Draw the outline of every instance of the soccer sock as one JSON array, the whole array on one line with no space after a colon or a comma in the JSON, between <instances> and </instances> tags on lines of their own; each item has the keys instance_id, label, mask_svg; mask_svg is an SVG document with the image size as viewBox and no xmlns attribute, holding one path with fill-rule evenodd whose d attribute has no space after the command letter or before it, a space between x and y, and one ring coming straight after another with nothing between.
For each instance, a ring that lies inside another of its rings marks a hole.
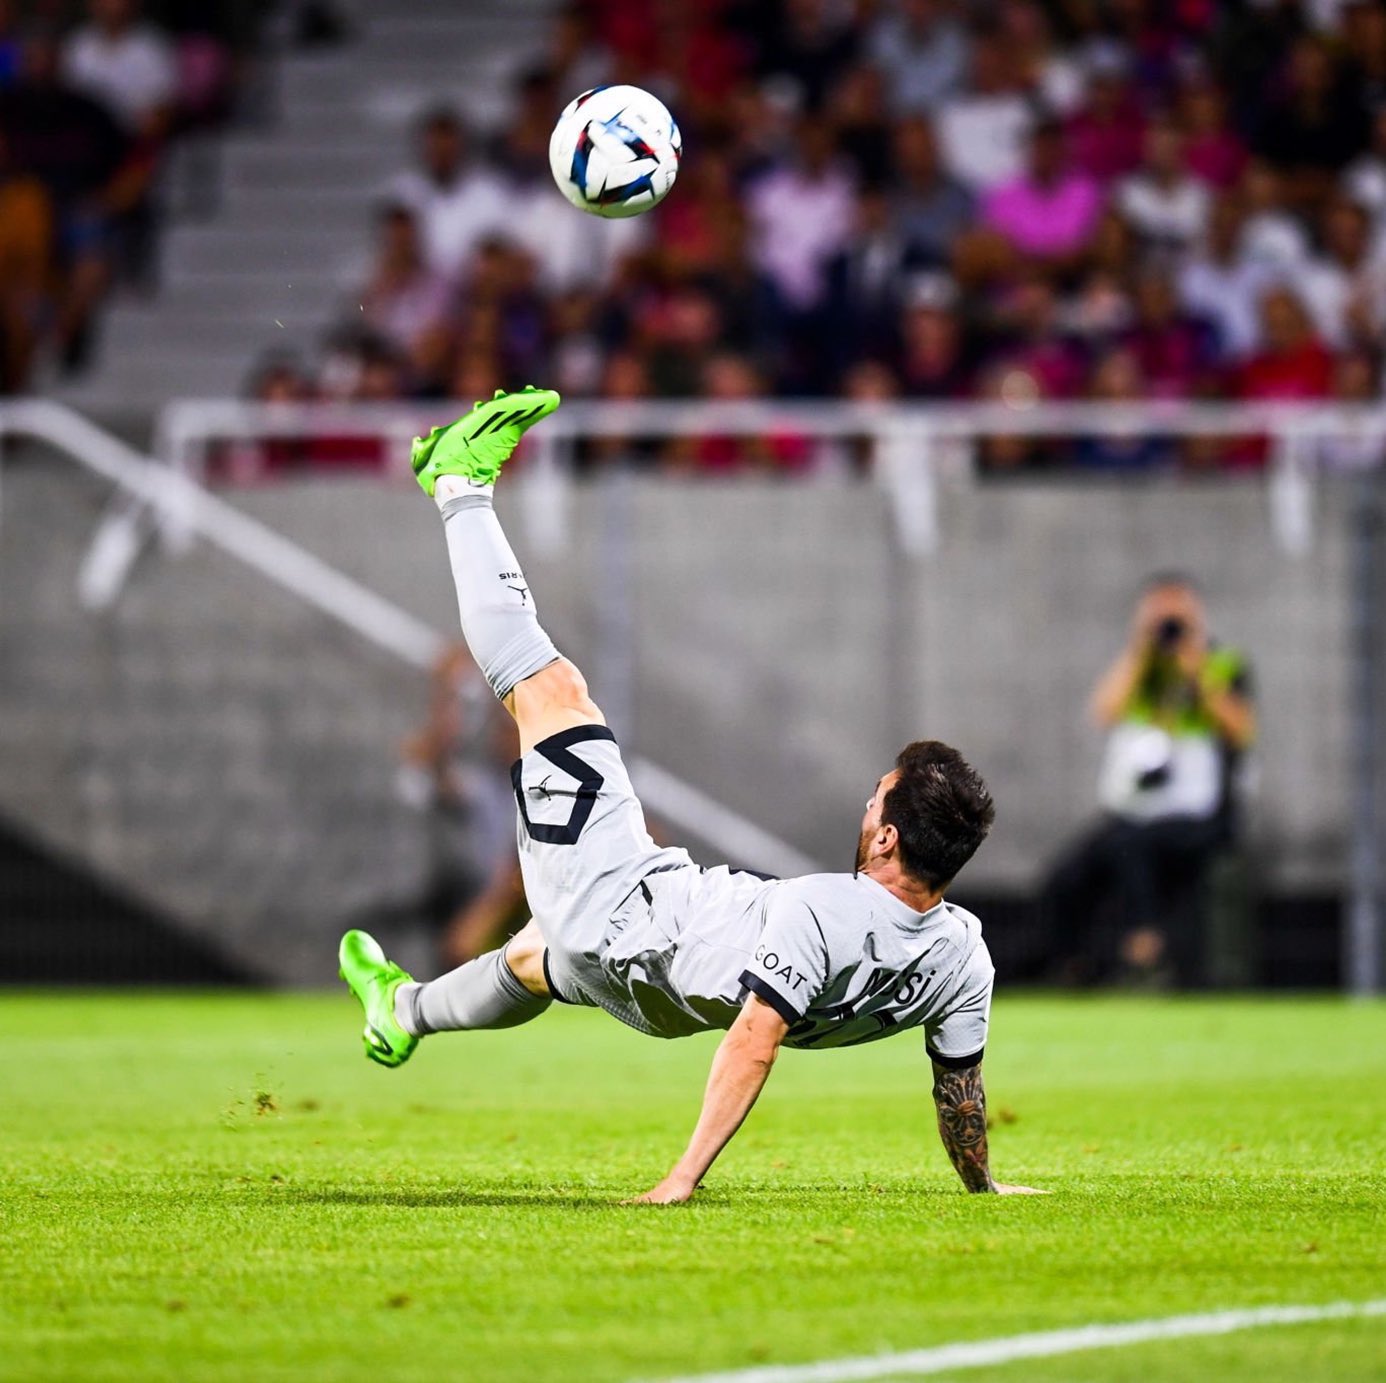
<instances>
[{"instance_id":1,"label":"soccer sock","mask_svg":"<svg viewBox=\"0 0 1386 1383\"><path fill-rule=\"evenodd\" d=\"M443 519L464 637L474 658L497 697L503 700L516 684L559 659L560 654L539 623L527 583L492 506L491 487L472 484L447 475L439 479L435 493Z\"/></svg>"},{"instance_id":2,"label":"soccer sock","mask_svg":"<svg viewBox=\"0 0 1386 1383\"><path fill-rule=\"evenodd\" d=\"M395 1017L405 1031L417 1037L443 1031L510 1028L527 1022L541 1015L553 1003L551 997L534 995L516 978L505 959L503 948L473 960L430 982L401 984L395 994Z\"/></svg>"}]
</instances>

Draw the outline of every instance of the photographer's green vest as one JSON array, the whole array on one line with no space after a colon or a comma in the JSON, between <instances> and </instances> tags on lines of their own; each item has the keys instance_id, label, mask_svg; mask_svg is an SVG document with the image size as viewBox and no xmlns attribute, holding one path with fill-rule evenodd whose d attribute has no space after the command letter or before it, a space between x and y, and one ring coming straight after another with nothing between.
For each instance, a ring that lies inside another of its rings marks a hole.
<instances>
[{"instance_id":1,"label":"photographer's green vest","mask_svg":"<svg viewBox=\"0 0 1386 1383\"><path fill-rule=\"evenodd\" d=\"M1219 733L1206 701L1207 695L1229 691L1250 696L1250 667L1239 650L1213 645L1197 681L1186 677L1171 654L1155 654L1107 742L1099 793L1103 807L1126 820L1149 822L1177 818L1207 820L1222 815L1230 826L1235 804L1235 779L1239 755Z\"/></svg>"}]
</instances>

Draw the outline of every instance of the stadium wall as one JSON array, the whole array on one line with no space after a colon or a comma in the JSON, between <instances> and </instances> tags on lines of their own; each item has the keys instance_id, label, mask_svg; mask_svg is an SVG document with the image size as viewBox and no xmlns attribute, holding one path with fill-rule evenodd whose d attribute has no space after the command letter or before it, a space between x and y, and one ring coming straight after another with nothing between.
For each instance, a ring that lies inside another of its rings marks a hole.
<instances>
[{"instance_id":1,"label":"stadium wall","mask_svg":"<svg viewBox=\"0 0 1386 1383\"><path fill-rule=\"evenodd\" d=\"M1263 488L1231 483L1113 489L1013 484L947 494L938 553L909 560L896 551L885 497L866 485L708 484L612 478L581 486L571 497L566 551L537 555L518 487L501 500L548 625L587 670L622 737L648 756L832 867L846 865L866 792L904 739L927 734L957 742L989 776L1001 808L997 831L969 873L974 890L1028 892L1053 850L1090 815L1099 744L1082 713L1089 684L1123 638L1132 597L1146 573L1175 566L1204 584L1219 632L1253 654L1265 727L1252 810L1254 864L1266 888L1283 892L1342 888L1349 793L1346 500L1325 488L1311 554L1290 560L1272 544ZM0 571L0 809L217 945L232 961L300 982L324 979L339 926L419 891L429 864L417 818L392 791L399 744L424 711L424 680L203 547L180 559L149 553L118 607L98 616L76 602L76 573L104 496L85 482L31 461L8 471ZM244 492L235 501L445 631L456 626L438 521L416 494L369 481L329 481Z\"/></svg>"}]
</instances>

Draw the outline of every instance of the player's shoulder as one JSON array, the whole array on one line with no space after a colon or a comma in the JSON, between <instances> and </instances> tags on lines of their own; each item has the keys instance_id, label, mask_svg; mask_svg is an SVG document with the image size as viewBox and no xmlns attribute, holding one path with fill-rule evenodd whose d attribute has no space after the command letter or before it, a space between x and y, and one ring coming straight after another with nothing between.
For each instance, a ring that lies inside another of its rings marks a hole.
<instances>
[{"instance_id":1,"label":"player's shoulder","mask_svg":"<svg viewBox=\"0 0 1386 1383\"><path fill-rule=\"evenodd\" d=\"M968 969L978 974L994 974L994 967L983 935L981 921L974 913L944 898L935 910L940 928L946 929L960 959Z\"/></svg>"},{"instance_id":2,"label":"player's shoulder","mask_svg":"<svg viewBox=\"0 0 1386 1383\"><path fill-rule=\"evenodd\" d=\"M802 875L775 881L772 895L777 905L788 907L799 905L815 911L837 907L860 907L862 895L857 875L840 872L825 872Z\"/></svg>"}]
</instances>

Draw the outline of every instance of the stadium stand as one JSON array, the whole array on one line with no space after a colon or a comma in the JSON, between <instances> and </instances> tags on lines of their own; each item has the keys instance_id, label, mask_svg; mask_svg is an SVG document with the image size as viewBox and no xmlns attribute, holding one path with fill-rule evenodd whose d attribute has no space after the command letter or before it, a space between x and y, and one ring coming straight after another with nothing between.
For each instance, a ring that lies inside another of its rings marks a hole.
<instances>
[{"instance_id":1,"label":"stadium stand","mask_svg":"<svg viewBox=\"0 0 1386 1383\"><path fill-rule=\"evenodd\" d=\"M1386 303L1386 116L1386 9L1372 0L1346 5L1074 6L1015 0L980 7L923 0L854 5L823 0L623 6L594 1L510 4L487 13L408 0L385 15L362 15L331 50L285 51L277 64L277 119L224 139L225 198L213 221L175 226L166 238L163 295L112 311L100 368L80 397L93 404L245 389L266 397L465 398L541 373L571 395L1036 399L1369 400L1379 396ZM683 125L690 157L678 192L649 222L605 224L556 215L544 146L555 111L585 84L636 77L665 95ZM1003 473L1070 465L1107 472L1261 466L1264 447L1147 444L985 447L982 468ZM1370 445L1328 454L1343 469L1381 460ZM797 457L768 454L732 462L797 471ZM462 117L452 157L443 148L451 108Z\"/></svg>"}]
</instances>

